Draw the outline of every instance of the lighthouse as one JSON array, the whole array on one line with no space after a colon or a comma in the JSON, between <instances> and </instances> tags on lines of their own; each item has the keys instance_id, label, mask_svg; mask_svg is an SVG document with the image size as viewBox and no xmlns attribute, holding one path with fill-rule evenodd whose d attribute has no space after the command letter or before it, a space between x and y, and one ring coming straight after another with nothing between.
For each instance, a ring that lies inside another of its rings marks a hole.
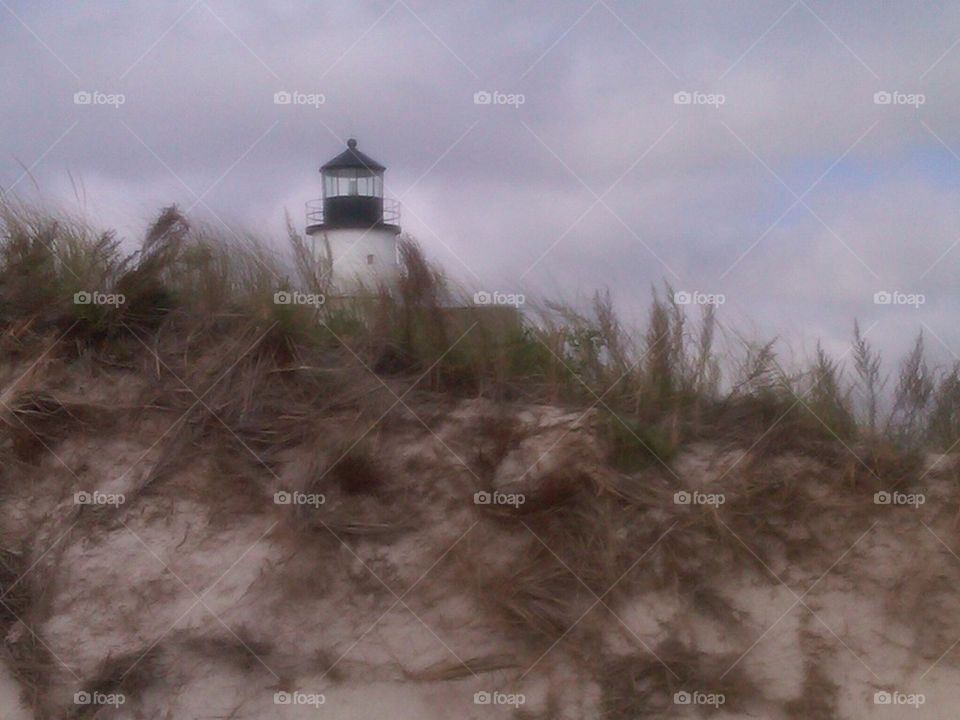
<instances>
[{"instance_id":1,"label":"lighthouse","mask_svg":"<svg viewBox=\"0 0 960 720\"><path fill-rule=\"evenodd\" d=\"M322 198L307 203L306 233L311 238L314 255L328 268L331 291L336 295L351 296L377 292L382 287L391 288L399 274L398 238L400 231L398 202L384 199L383 188L384 166L359 150L355 138L347 141L347 149L320 167L323 193Z\"/></svg>"}]
</instances>

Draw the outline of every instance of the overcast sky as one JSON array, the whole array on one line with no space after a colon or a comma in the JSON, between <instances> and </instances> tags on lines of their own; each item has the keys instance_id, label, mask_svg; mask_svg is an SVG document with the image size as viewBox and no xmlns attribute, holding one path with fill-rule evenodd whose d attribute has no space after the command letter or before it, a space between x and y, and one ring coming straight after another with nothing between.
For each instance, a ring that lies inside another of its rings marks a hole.
<instances>
[{"instance_id":1,"label":"overcast sky","mask_svg":"<svg viewBox=\"0 0 960 720\"><path fill-rule=\"evenodd\" d=\"M133 238L160 206L176 202L198 217L280 236L286 209L302 227L304 201L320 195L318 167L356 136L359 148L387 166L386 192L404 203L403 224L452 275L477 288L578 299L607 286L627 317L643 317L651 284L666 279L678 290L724 295L723 318L760 336L782 335L797 351L810 350L818 337L837 354L845 351L854 318L884 347L899 353L920 327L945 361L960 353L960 245L960 4L947 2L682 2L571 1L439 2L408 0L357 2L27 2L0 0L0 188L76 209L75 185L83 186L82 209ZM874 303L875 292L901 292L904 305ZM307 104L275 104L275 92L298 92ZM77 92L99 93L90 104L76 104ZM477 103L477 92L500 93L490 104Z\"/></svg>"}]
</instances>

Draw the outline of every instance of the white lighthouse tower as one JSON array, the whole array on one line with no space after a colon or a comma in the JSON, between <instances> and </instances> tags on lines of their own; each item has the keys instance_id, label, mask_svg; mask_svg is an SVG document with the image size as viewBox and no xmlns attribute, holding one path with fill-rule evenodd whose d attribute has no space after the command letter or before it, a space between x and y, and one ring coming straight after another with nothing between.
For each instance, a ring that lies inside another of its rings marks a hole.
<instances>
[{"instance_id":1,"label":"white lighthouse tower","mask_svg":"<svg viewBox=\"0 0 960 720\"><path fill-rule=\"evenodd\" d=\"M322 166L323 198L307 202L307 218L306 233L312 239L315 256L326 264L330 271L331 290L335 295L348 296L376 292L379 287L392 287L399 273L398 236L400 232L398 203L383 198L383 179L385 167L357 149L357 140L349 139L346 150Z\"/></svg>"}]
</instances>

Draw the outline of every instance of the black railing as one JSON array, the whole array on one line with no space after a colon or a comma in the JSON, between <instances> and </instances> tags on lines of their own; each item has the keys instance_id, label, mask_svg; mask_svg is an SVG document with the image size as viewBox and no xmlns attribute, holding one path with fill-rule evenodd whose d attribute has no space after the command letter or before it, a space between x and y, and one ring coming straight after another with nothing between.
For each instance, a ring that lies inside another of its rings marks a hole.
<instances>
[{"instance_id":1,"label":"black railing","mask_svg":"<svg viewBox=\"0 0 960 720\"><path fill-rule=\"evenodd\" d=\"M318 199L311 200L306 203L306 223L308 227L325 224L324 201L323 197ZM379 223L399 226L401 205L398 201L384 198L383 201L383 207L381 219Z\"/></svg>"}]
</instances>

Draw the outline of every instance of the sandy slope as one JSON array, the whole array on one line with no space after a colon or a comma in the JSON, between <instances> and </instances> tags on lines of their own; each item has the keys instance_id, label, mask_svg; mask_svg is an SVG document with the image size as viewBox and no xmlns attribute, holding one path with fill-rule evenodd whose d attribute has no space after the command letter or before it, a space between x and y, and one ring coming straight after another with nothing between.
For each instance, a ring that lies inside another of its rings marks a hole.
<instances>
[{"instance_id":1,"label":"sandy slope","mask_svg":"<svg viewBox=\"0 0 960 720\"><path fill-rule=\"evenodd\" d=\"M5 548L24 542L31 582L44 593L45 611L10 624L6 643L16 645L33 632L50 651L35 707L16 709L22 674L11 662L0 676L1 717L289 718L566 718L689 717L748 718L955 718L960 712L960 612L957 509L950 459L924 476L925 506L862 509L870 494L832 493L842 482L831 469L789 456L766 459L755 472L771 480L805 478L804 501L817 508L811 517L778 533L747 531L730 498L740 491L742 452L707 444L690 447L667 470L654 464L623 487L605 464L591 417L543 406L517 409L523 432L491 469L492 490L535 497L560 473L584 484L587 498L612 496L595 528L582 529L584 547L608 531L626 568L613 591L581 580L575 556L532 515L518 518L474 503L479 474L473 464L489 405L465 401L430 415L429 429L410 415L377 438L386 487L359 497L331 488L322 506L296 508L274 502L273 492L302 487L313 447L294 448L277 467L262 468L255 493L202 453L143 489L166 445L154 443L174 419L160 411L102 434L79 432L40 457L29 482L11 482L16 466L6 466L2 527ZM527 591L526 557L551 563L550 593L527 602L549 609L555 601L564 622L550 634L506 611L513 590ZM123 693L123 705L77 705L75 699L107 665L112 667L101 694ZM673 493L684 488L728 495L720 509L673 504ZM727 697L717 708L674 703L674 692L721 692ZM75 504L79 489L125 495L117 507ZM875 692L923 693L923 705L877 705ZM108 383L86 391L106 402L131 390ZM498 703L477 703L478 693L497 693Z\"/></svg>"}]
</instances>

